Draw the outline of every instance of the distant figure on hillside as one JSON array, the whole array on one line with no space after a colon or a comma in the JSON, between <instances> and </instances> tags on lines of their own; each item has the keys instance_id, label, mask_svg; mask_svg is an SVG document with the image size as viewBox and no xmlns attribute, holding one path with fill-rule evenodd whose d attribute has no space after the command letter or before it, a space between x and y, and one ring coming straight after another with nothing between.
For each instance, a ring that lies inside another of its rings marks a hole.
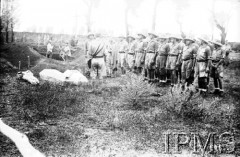
<instances>
[{"instance_id":1,"label":"distant figure on hillside","mask_svg":"<svg viewBox=\"0 0 240 157\"><path fill-rule=\"evenodd\" d=\"M64 46L65 47L59 47L60 49L60 54L59 54L61 58L65 61L69 59L70 56L71 58L71 50L69 45L67 41Z\"/></svg>"},{"instance_id":2,"label":"distant figure on hillside","mask_svg":"<svg viewBox=\"0 0 240 157\"><path fill-rule=\"evenodd\" d=\"M53 47L52 42L53 41L49 40L47 46L47 50L46 57L48 58L52 58L53 52Z\"/></svg>"}]
</instances>

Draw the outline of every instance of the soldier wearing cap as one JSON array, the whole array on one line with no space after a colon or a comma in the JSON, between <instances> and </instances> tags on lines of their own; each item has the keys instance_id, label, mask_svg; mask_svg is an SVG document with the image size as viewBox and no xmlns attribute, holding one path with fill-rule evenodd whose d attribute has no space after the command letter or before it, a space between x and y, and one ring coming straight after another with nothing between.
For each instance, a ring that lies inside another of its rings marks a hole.
<instances>
[{"instance_id":1,"label":"soldier wearing cap","mask_svg":"<svg viewBox=\"0 0 240 157\"><path fill-rule=\"evenodd\" d=\"M222 44L218 42L214 42L213 40L214 50L212 51L211 58L212 59L211 66L211 71L210 75L213 79L214 80L214 84L215 90L214 88L214 93L222 93L223 91L223 86L222 82L223 74L223 66L224 58L226 55L225 51L222 48Z\"/></svg>"},{"instance_id":2,"label":"soldier wearing cap","mask_svg":"<svg viewBox=\"0 0 240 157\"><path fill-rule=\"evenodd\" d=\"M194 44L194 40L190 38L185 38L184 40L186 45L184 46L182 55L181 56L182 64L181 68L182 76L182 87L184 88L186 83L187 87L188 86L194 81L191 78L191 76L194 70L194 59L196 55L198 49L196 45Z\"/></svg>"},{"instance_id":3,"label":"soldier wearing cap","mask_svg":"<svg viewBox=\"0 0 240 157\"><path fill-rule=\"evenodd\" d=\"M173 36L169 38L171 40L170 49L168 56L166 65L166 69L168 70L170 75L171 83L172 86L177 83L176 69L178 64L179 64L179 57L181 53L182 49L182 48L177 41L179 38L180 40L180 38L176 36Z\"/></svg>"},{"instance_id":4,"label":"soldier wearing cap","mask_svg":"<svg viewBox=\"0 0 240 157\"><path fill-rule=\"evenodd\" d=\"M211 59L211 50L209 46L208 47L208 43L205 39L199 38L200 42L200 44L199 48L197 52L196 58L195 73L194 75L195 79L198 78L198 88L200 92L201 93L206 94L207 90L207 81L209 70L210 63Z\"/></svg>"},{"instance_id":5,"label":"soldier wearing cap","mask_svg":"<svg viewBox=\"0 0 240 157\"><path fill-rule=\"evenodd\" d=\"M121 74L125 74L126 70L125 67L126 69L126 63L128 48L128 44L125 37L121 36L119 37L120 41L119 46L120 44L120 46L117 59L118 60L118 64L121 69Z\"/></svg>"},{"instance_id":6,"label":"soldier wearing cap","mask_svg":"<svg viewBox=\"0 0 240 157\"><path fill-rule=\"evenodd\" d=\"M158 46L158 44L156 40L157 36L155 33L151 32L152 33L148 33L150 41L149 40L147 47L146 46L145 58L144 56L145 60L145 64L144 62L145 70L145 78L150 80L149 81L149 82L153 82L154 80L154 73L157 54Z\"/></svg>"},{"instance_id":7,"label":"soldier wearing cap","mask_svg":"<svg viewBox=\"0 0 240 157\"><path fill-rule=\"evenodd\" d=\"M170 50L169 43L168 45L167 39L169 39L165 36L162 36L158 37L158 38L160 42L158 48L158 55L156 59L156 76L158 79L160 83L165 83L167 82L166 78L167 80L166 69L166 63L168 54Z\"/></svg>"},{"instance_id":8,"label":"soldier wearing cap","mask_svg":"<svg viewBox=\"0 0 240 157\"><path fill-rule=\"evenodd\" d=\"M136 46L135 37L134 37L130 35L129 34L128 39L129 43L128 46L127 61L128 69L130 72L133 71L134 67L134 64L135 60L134 59Z\"/></svg>"},{"instance_id":9,"label":"soldier wearing cap","mask_svg":"<svg viewBox=\"0 0 240 157\"><path fill-rule=\"evenodd\" d=\"M89 43L89 48L88 53L91 59L91 67L93 71L92 72L92 78L95 79L98 77L100 79L102 79L104 75L105 77L106 72L106 68L105 64L107 53L107 45L104 41L99 38L94 39L96 40L91 41L90 45Z\"/></svg>"},{"instance_id":10,"label":"soldier wearing cap","mask_svg":"<svg viewBox=\"0 0 240 157\"><path fill-rule=\"evenodd\" d=\"M142 69L144 65L144 52L146 48L147 44L147 43L143 41L146 37L146 36L140 33L138 35L137 33L137 38L135 50L135 66L138 74L141 74L142 73Z\"/></svg>"}]
</instances>

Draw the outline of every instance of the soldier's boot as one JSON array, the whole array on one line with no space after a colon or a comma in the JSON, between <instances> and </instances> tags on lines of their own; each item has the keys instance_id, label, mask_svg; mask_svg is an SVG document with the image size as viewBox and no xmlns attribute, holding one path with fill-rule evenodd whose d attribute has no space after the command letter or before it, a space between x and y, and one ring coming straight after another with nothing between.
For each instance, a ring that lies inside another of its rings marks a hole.
<instances>
[{"instance_id":1,"label":"soldier's boot","mask_svg":"<svg viewBox=\"0 0 240 157\"><path fill-rule=\"evenodd\" d=\"M217 78L213 78L214 84L214 91L210 92L213 94L218 94L219 93L218 80Z\"/></svg>"},{"instance_id":2,"label":"soldier's boot","mask_svg":"<svg viewBox=\"0 0 240 157\"><path fill-rule=\"evenodd\" d=\"M155 77L156 79L155 74L155 69L151 69L151 78L153 83L155 83L156 80Z\"/></svg>"},{"instance_id":3,"label":"soldier's boot","mask_svg":"<svg viewBox=\"0 0 240 157\"><path fill-rule=\"evenodd\" d=\"M160 77L159 70L157 67L155 70L155 82L159 82L160 81Z\"/></svg>"},{"instance_id":4,"label":"soldier's boot","mask_svg":"<svg viewBox=\"0 0 240 157\"><path fill-rule=\"evenodd\" d=\"M219 88L221 89L219 90L220 94L219 92L220 96L224 96L223 95L224 90L223 92L222 79L220 78L218 78Z\"/></svg>"},{"instance_id":5,"label":"soldier's boot","mask_svg":"<svg viewBox=\"0 0 240 157\"><path fill-rule=\"evenodd\" d=\"M201 95L205 97L206 95L207 97L207 78L206 77L202 77L198 79L199 81L198 80L199 84L199 90Z\"/></svg>"},{"instance_id":6,"label":"soldier's boot","mask_svg":"<svg viewBox=\"0 0 240 157\"><path fill-rule=\"evenodd\" d=\"M167 70L166 73L167 71L166 75L167 79L167 83L171 83L171 70Z\"/></svg>"},{"instance_id":7,"label":"soldier's boot","mask_svg":"<svg viewBox=\"0 0 240 157\"><path fill-rule=\"evenodd\" d=\"M145 68L144 71L144 80L148 80L148 69Z\"/></svg>"}]
</instances>

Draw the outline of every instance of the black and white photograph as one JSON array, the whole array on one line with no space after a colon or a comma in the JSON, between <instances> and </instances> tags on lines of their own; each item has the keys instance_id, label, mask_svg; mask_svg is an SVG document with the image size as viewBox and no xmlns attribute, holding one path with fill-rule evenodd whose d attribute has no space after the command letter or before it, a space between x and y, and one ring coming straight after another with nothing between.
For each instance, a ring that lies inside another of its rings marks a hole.
<instances>
[{"instance_id":1,"label":"black and white photograph","mask_svg":"<svg viewBox=\"0 0 240 157\"><path fill-rule=\"evenodd\" d=\"M240 157L240 0L0 0L0 157Z\"/></svg>"}]
</instances>

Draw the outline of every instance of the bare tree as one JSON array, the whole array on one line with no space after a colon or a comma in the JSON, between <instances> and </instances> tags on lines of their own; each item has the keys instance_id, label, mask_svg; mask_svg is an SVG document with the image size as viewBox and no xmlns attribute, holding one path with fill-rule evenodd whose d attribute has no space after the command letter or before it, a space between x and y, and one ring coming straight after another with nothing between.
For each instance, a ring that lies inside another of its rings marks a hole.
<instances>
[{"instance_id":1,"label":"bare tree","mask_svg":"<svg viewBox=\"0 0 240 157\"><path fill-rule=\"evenodd\" d=\"M87 7L88 7L88 11L86 15L87 25L87 31L88 33L92 31L92 21L91 16L92 18L92 12L95 6L96 7L99 5L100 1L101 0L83 0Z\"/></svg>"},{"instance_id":2,"label":"bare tree","mask_svg":"<svg viewBox=\"0 0 240 157\"><path fill-rule=\"evenodd\" d=\"M234 1L236 0L229 1L229 4L231 4L231 7L227 9L226 10L226 11L217 12L215 9L216 4L216 0L214 0L212 6L211 10L210 11L212 15L212 18L214 22L216 27L217 27L220 32L221 42L223 44L225 44L225 42L227 35L227 31L229 22L232 15L232 11L234 7L238 5L239 0L237 1L238 0Z\"/></svg>"},{"instance_id":3,"label":"bare tree","mask_svg":"<svg viewBox=\"0 0 240 157\"><path fill-rule=\"evenodd\" d=\"M0 18L1 16L0 21L0 43L2 46L3 42L4 44L2 31L3 27L2 22L3 8L3 4L2 0L0 0Z\"/></svg>"},{"instance_id":4,"label":"bare tree","mask_svg":"<svg viewBox=\"0 0 240 157\"><path fill-rule=\"evenodd\" d=\"M143 0L125 0L126 4L125 13L125 22L126 36L130 35L129 34L129 19L128 21L129 12L132 11L135 15L136 9L139 5L140 5Z\"/></svg>"},{"instance_id":5,"label":"bare tree","mask_svg":"<svg viewBox=\"0 0 240 157\"><path fill-rule=\"evenodd\" d=\"M161 0L155 0L153 11L152 24L152 30L154 33L156 25L157 9L158 5L160 1Z\"/></svg>"},{"instance_id":6,"label":"bare tree","mask_svg":"<svg viewBox=\"0 0 240 157\"><path fill-rule=\"evenodd\" d=\"M183 39L184 38L186 37L185 31L184 33L183 29L183 24L182 17L183 19L185 9L189 6L189 4L188 0L173 0L173 1L176 5L176 21L179 26L180 33Z\"/></svg>"}]
</instances>

